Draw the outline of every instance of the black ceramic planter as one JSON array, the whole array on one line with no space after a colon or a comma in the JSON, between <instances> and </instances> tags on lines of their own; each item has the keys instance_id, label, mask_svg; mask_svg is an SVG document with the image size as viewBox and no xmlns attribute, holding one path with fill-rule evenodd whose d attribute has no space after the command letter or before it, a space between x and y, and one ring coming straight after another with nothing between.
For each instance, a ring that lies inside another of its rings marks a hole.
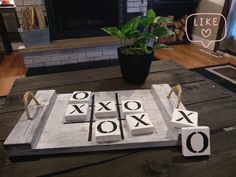
<instances>
[{"instance_id":1,"label":"black ceramic planter","mask_svg":"<svg viewBox=\"0 0 236 177\"><path fill-rule=\"evenodd\" d=\"M121 48L119 48L117 49L118 53L118 57L120 65L122 76L125 81L131 84L140 84L144 83L149 73L150 68L152 60L153 60L153 52L149 54L145 55L126 55L122 53L121 52Z\"/></svg>"}]
</instances>

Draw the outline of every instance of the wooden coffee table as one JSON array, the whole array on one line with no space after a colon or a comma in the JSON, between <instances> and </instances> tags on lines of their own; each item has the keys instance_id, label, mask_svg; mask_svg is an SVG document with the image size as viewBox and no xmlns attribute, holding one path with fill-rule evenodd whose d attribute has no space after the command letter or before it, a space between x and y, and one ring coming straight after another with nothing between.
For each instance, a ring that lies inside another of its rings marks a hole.
<instances>
[{"instance_id":1,"label":"wooden coffee table","mask_svg":"<svg viewBox=\"0 0 236 177\"><path fill-rule=\"evenodd\" d=\"M0 172L1 176L39 176L43 175L54 176L105 176L109 177L112 176L122 177L129 176L188 176L216 176L223 177L236 175L236 130L233 128L236 124L236 95L224 88L202 76L190 71L171 61L157 61L152 63L150 74L144 85L130 85L124 82L121 78L119 66L95 69L68 72L30 77L17 80L7 98L3 108L0 112L0 137L1 141L0 158ZM190 110L199 112L199 125L209 126L211 130L211 156L207 157L196 157L186 158L182 156L181 147L169 147L142 149L124 150L100 152L79 153L67 155L47 156L28 158L12 159L16 161L28 160L24 162L12 162L8 160L7 154L4 150L2 145L8 135L20 117L24 110L22 102L22 96L26 91L31 90L34 92L44 89L54 89L59 93L70 93L76 90L107 91L116 90L142 89L150 88L152 84L162 84L164 83L174 85L180 83L183 89L183 104Z\"/></svg>"}]
</instances>

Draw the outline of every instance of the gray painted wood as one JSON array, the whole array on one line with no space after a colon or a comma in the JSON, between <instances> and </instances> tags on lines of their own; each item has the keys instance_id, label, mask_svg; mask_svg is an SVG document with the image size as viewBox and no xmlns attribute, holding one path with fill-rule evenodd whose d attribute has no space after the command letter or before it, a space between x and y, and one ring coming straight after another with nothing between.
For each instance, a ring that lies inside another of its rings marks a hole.
<instances>
[{"instance_id":1,"label":"gray painted wood","mask_svg":"<svg viewBox=\"0 0 236 177\"><path fill-rule=\"evenodd\" d=\"M35 96L35 97L39 102L39 103L43 106L38 108L35 105L34 101L31 100L29 107L31 107L30 112L31 110L31 115L34 115L33 120L29 120L26 115L26 112L23 113L20 119L17 123L4 143L5 148L10 150L11 149L29 149L33 148L38 141L39 136L43 129L44 124L48 117L50 110L54 103L56 97L56 93L55 90L41 90L43 91L38 91ZM32 106L33 107L37 108L32 109Z\"/></svg>"},{"instance_id":2,"label":"gray painted wood","mask_svg":"<svg viewBox=\"0 0 236 177\"><path fill-rule=\"evenodd\" d=\"M172 94L170 98L166 98L169 93L171 89L171 87L167 84L161 84L159 85L153 85L151 91L152 89L152 95L153 93L157 105L158 105L162 112L164 116L163 115L166 124L168 128L168 132L167 136L170 137L174 138L178 138L178 137L180 133L180 129L172 127L170 122L172 115L173 112L177 105L177 98L176 94ZM182 102L181 102L179 106L179 109L186 109Z\"/></svg>"},{"instance_id":3,"label":"gray painted wood","mask_svg":"<svg viewBox=\"0 0 236 177\"><path fill-rule=\"evenodd\" d=\"M120 104L122 100L129 100L127 99L139 100L142 102L144 110L148 115L155 128L154 133L150 134L135 136L131 135L124 120L125 116L121 113L122 127L124 135L124 139L118 142L104 143L97 143L95 137L95 128L93 123L92 141L88 141L89 131L89 121L81 123L70 123L64 124L64 115L68 105L71 94L59 94L56 99L54 104L48 117L45 125L40 127L42 129L41 133L35 132L35 133L40 135L38 141L31 145L31 149L26 149L18 148L18 144L26 144L25 136L20 142L17 142L15 134L20 130L24 130L27 124L22 124L22 119L25 120L25 114L23 114L23 118L17 123L16 127L7 139L4 145L15 145L15 148L8 149L11 156L29 155L52 154L60 153L83 152L104 150L127 149L150 147L173 146L178 145L178 132L167 130L171 127L166 126L170 118L165 118L166 114L162 112L164 108L165 110L172 111L168 109L174 107L175 103L174 96L171 97L171 102L159 103L157 104L158 101L152 94L160 93L166 97L170 91L170 86L166 84L167 85L157 85L152 87L152 92L150 89L138 90L113 91L103 92L94 92L95 97L95 101L116 101L115 94L118 93L119 103ZM28 144L32 143L32 131L29 135L27 131L26 136L31 136L31 141L27 141ZM164 104L161 108L158 104ZM94 121L97 120L94 114ZM90 118L91 111L88 116ZM163 101L161 97L160 101Z\"/></svg>"}]
</instances>

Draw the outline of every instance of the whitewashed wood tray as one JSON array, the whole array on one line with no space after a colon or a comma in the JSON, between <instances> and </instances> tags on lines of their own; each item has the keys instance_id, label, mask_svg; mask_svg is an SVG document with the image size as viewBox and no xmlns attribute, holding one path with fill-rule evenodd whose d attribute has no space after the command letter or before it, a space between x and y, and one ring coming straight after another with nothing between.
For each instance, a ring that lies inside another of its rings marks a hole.
<instances>
[{"instance_id":1,"label":"whitewashed wood tray","mask_svg":"<svg viewBox=\"0 0 236 177\"><path fill-rule=\"evenodd\" d=\"M21 156L38 155L81 152L98 151L122 149L145 148L150 147L174 146L179 145L178 137L179 133L178 129L172 128L170 125L170 121L172 113L176 106L176 102L177 96L173 93L169 100L167 96L171 89L171 87L167 84L163 84L159 85L153 85L151 89L115 91L103 92L92 92L92 98L89 103L89 113L86 121L79 123L65 123L64 116L71 94L56 94L55 90L41 90L37 92L35 96L43 105L38 111L36 117L32 120L28 120L25 111L4 143L5 149L9 152L9 156ZM94 116L93 109L94 102L104 100L114 100L118 106L117 116L120 124L121 140L116 142L97 143L95 139L94 123L96 122L96 117ZM131 135L127 128L124 115L123 116L120 110L120 101L129 99L134 99L141 100L144 110L148 115L155 128L154 132L150 134L135 136ZM184 105L180 103L180 109L185 109ZM32 100L29 105L33 105Z\"/></svg>"}]
</instances>

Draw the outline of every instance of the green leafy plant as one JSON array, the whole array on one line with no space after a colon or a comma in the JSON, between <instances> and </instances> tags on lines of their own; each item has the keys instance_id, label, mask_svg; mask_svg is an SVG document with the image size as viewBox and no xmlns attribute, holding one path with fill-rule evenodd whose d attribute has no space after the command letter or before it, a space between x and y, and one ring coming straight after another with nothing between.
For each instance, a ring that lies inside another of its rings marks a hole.
<instances>
[{"instance_id":1,"label":"green leafy plant","mask_svg":"<svg viewBox=\"0 0 236 177\"><path fill-rule=\"evenodd\" d=\"M159 37L164 36L168 36L172 34L173 34L172 30L162 26L163 23L168 23L169 19L165 17L158 16L157 17L155 11L151 9L147 11L147 15L145 16L138 16L133 18L119 28L113 26L111 27L106 27L101 29L110 35L115 36L120 39L120 41L122 53L129 55L137 54L138 55L144 55L150 53L154 50L160 48L166 48L167 46L158 42ZM154 43L153 47L149 47L148 45L152 40Z\"/></svg>"}]
</instances>

